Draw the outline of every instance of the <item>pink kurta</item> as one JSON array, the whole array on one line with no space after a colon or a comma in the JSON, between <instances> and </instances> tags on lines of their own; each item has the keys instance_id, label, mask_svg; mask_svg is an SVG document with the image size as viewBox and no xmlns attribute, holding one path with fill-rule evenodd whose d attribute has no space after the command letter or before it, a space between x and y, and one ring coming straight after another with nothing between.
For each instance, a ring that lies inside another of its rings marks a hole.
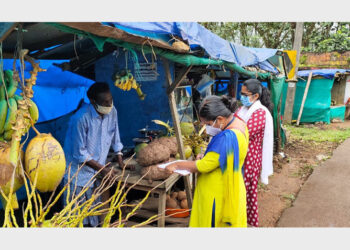
<instances>
[{"instance_id":1,"label":"pink kurta","mask_svg":"<svg viewBox=\"0 0 350 250\"><path fill-rule=\"evenodd\" d=\"M257 227L258 225L258 210L257 193L257 189L258 181L260 176L262 165L262 145L264 136L264 132L266 119L266 114L264 110L260 108L253 113L247 123L248 128L249 132L249 143L248 152L245 160L244 167L244 179L246 188L247 198L247 222L249 225Z\"/></svg>"}]
</instances>

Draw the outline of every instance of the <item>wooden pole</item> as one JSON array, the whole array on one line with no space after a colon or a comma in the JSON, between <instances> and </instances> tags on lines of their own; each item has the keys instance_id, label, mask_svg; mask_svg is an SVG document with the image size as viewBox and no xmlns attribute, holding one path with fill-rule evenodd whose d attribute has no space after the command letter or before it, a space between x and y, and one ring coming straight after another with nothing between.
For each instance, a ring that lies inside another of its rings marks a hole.
<instances>
[{"instance_id":1,"label":"wooden pole","mask_svg":"<svg viewBox=\"0 0 350 250\"><path fill-rule=\"evenodd\" d=\"M230 70L230 81L229 81L227 89L228 89L228 95L232 97L235 97L235 93L234 78L234 74L232 70Z\"/></svg>"},{"instance_id":2,"label":"wooden pole","mask_svg":"<svg viewBox=\"0 0 350 250\"><path fill-rule=\"evenodd\" d=\"M304 106L308 92L309 87L311 82L312 76L312 71L310 71L308 78L308 79L305 90L302 101L298 117L297 121L297 125L299 125L300 121Z\"/></svg>"},{"instance_id":3,"label":"wooden pole","mask_svg":"<svg viewBox=\"0 0 350 250\"><path fill-rule=\"evenodd\" d=\"M239 77L239 73L235 72L234 73L234 98L236 98L237 100L238 93Z\"/></svg>"},{"instance_id":4,"label":"wooden pole","mask_svg":"<svg viewBox=\"0 0 350 250\"><path fill-rule=\"evenodd\" d=\"M176 106L175 97L175 95L173 91L172 92L168 94L170 108L173 121L174 128L178 146L179 151L181 159L186 159L185 154L184 146L181 133L180 122ZM189 176L184 176L184 180L186 195L187 195L188 205L190 209L192 206L192 195ZM167 59L163 58L163 63L168 84L170 87L172 84L172 79L169 66L169 63Z\"/></svg>"},{"instance_id":5,"label":"wooden pole","mask_svg":"<svg viewBox=\"0 0 350 250\"><path fill-rule=\"evenodd\" d=\"M277 142L276 153L279 152L280 152L282 143L281 130L281 122L280 111L282 103L283 96L283 92L281 95L277 109L277 136L278 140Z\"/></svg>"},{"instance_id":6,"label":"wooden pole","mask_svg":"<svg viewBox=\"0 0 350 250\"><path fill-rule=\"evenodd\" d=\"M167 92L168 95L176 89L184 79L190 70L191 70L192 66L192 65L190 66L182 69L182 70L179 74L179 75L172 84L172 85L169 86Z\"/></svg>"},{"instance_id":7,"label":"wooden pole","mask_svg":"<svg viewBox=\"0 0 350 250\"><path fill-rule=\"evenodd\" d=\"M303 30L303 22L297 22L296 27L295 35L294 39L293 50L296 50L297 52L295 71L294 79L288 81L288 89L286 99L284 114L283 119L283 123L288 124L292 123L292 117L294 104L296 87L297 77L299 63L300 51L302 42Z\"/></svg>"}]
</instances>

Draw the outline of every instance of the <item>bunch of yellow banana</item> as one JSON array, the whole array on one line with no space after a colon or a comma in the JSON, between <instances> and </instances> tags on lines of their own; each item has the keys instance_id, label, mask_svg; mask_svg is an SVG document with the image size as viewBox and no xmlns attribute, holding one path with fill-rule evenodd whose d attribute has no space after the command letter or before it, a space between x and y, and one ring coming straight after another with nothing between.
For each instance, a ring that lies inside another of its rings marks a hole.
<instances>
[{"instance_id":1,"label":"bunch of yellow banana","mask_svg":"<svg viewBox=\"0 0 350 250\"><path fill-rule=\"evenodd\" d=\"M30 99L24 100L22 96L14 95L17 89L18 83L13 77L13 70L5 70L3 76L4 74L4 81L3 83L0 76L0 141L11 141L12 135L16 129L14 126L17 119L17 114L18 110L23 109L28 109L30 116L23 120L23 123L21 129L24 129L25 134L31 126L31 119L34 125L38 119L39 115L37 105Z\"/></svg>"},{"instance_id":2,"label":"bunch of yellow banana","mask_svg":"<svg viewBox=\"0 0 350 250\"><path fill-rule=\"evenodd\" d=\"M125 91L127 91L131 90L131 88L135 89L137 88L137 84L135 79L133 75L132 75L130 71L126 72L127 71L123 71L121 74L117 74L115 78L116 78L115 82L115 86Z\"/></svg>"},{"instance_id":3,"label":"bunch of yellow banana","mask_svg":"<svg viewBox=\"0 0 350 250\"><path fill-rule=\"evenodd\" d=\"M122 90L127 91L132 90L130 89L135 89L138 95L141 100L145 100L144 99L146 95L142 92L140 84L136 82L136 80L130 71L123 70L115 75L115 79L114 85Z\"/></svg>"}]
</instances>

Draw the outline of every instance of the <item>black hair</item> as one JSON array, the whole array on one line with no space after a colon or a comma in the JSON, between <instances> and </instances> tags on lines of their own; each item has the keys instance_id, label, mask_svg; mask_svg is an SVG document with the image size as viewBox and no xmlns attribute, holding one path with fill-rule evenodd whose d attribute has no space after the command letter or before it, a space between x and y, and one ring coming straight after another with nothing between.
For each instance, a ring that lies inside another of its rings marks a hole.
<instances>
[{"instance_id":1,"label":"black hair","mask_svg":"<svg viewBox=\"0 0 350 250\"><path fill-rule=\"evenodd\" d=\"M244 80L243 84L247 89L247 90L253 94L259 94L259 99L262 104L263 105L269 110L272 115L273 111L274 104L271 102L270 91L266 87L262 85L260 81L256 79L249 79L245 81Z\"/></svg>"},{"instance_id":2,"label":"black hair","mask_svg":"<svg viewBox=\"0 0 350 250\"><path fill-rule=\"evenodd\" d=\"M87 92L87 96L88 98L93 100L96 101L98 94L105 93L110 93L110 89L108 84L104 82L96 82L90 86Z\"/></svg>"},{"instance_id":3,"label":"black hair","mask_svg":"<svg viewBox=\"0 0 350 250\"><path fill-rule=\"evenodd\" d=\"M208 121L213 121L219 116L225 117L228 118L233 113L237 110L238 106L236 99L228 96L222 95L224 96L219 96L211 95L213 96L206 97L202 102L199 109L199 116L207 120Z\"/></svg>"}]
</instances>

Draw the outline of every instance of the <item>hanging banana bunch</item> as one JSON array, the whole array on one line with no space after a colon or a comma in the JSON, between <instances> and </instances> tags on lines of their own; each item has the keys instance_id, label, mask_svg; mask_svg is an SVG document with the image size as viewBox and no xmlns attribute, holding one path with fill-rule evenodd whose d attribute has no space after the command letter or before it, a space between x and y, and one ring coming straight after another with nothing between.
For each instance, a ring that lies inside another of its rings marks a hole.
<instances>
[{"instance_id":1,"label":"hanging banana bunch","mask_svg":"<svg viewBox=\"0 0 350 250\"><path fill-rule=\"evenodd\" d=\"M15 174L9 179L2 179L1 182L8 184L0 186L1 198L5 212L5 217L8 216L9 210L10 208L14 209L18 208L18 204L15 192L23 183L23 172L21 167L22 165L19 160L21 151L20 142L23 135L28 132L29 128L35 124L39 117L38 109L36 105L31 99L33 96L33 92L32 87L35 83L38 72L45 71L39 67L39 64L31 60L31 62L33 69L31 72L31 77L25 80L27 83L22 90L21 96L15 94L18 84L17 78L12 70L5 70L4 72L0 72L0 141L3 141L0 145L0 150L3 154L0 154L0 161L3 165L1 171L9 171L12 173L15 168ZM26 56L27 50L21 50L22 61L25 56Z\"/></svg>"},{"instance_id":2,"label":"hanging banana bunch","mask_svg":"<svg viewBox=\"0 0 350 250\"><path fill-rule=\"evenodd\" d=\"M122 71L117 73L115 76L115 80L114 85L124 91L130 91L131 89L135 89L138 95L141 100L144 100L145 96L146 95L142 92L140 84L136 82L136 80L133 75L132 75L130 70L122 70Z\"/></svg>"},{"instance_id":3,"label":"hanging banana bunch","mask_svg":"<svg viewBox=\"0 0 350 250\"><path fill-rule=\"evenodd\" d=\"M13 126L17 119L17 114L19 110L28 111L30 117L25 118L23 122L23 132L26 133L31 126L31 119L34 125L39 118L39 114L37 106L30 98L24 100L22 96L16 95L15 93L17 89L18 83L13 77L13 70L5 70L3 74L4 78L4 82L0 81L1 85L0 86L0 141L5 141L10 142L12 138L12 135L15 131Z\"/></svg>"}]
</instances>

